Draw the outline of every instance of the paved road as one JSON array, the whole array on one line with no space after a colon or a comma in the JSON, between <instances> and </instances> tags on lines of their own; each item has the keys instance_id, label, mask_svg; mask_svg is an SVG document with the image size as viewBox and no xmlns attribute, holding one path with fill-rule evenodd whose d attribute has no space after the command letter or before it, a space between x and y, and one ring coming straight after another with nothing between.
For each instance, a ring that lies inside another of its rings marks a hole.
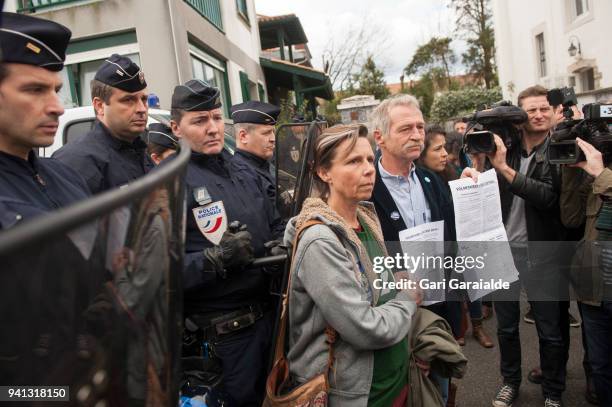
<instances>
[{"instance_id":1,"label":"paved road","mask_svg":"<svg viewBox=\"0 0 612 407\"><path fill-rule=\"evenodd\" d=\"M466 345L463 349L468 359L468 371L464 378L455 382L459 386L457 398L458 406L463 407L470 407L491 406L491 401L501 381L499 370L499 353L497 349L497 341L495 336L496 347L489 349L482 348L471 336L471 328L466 335ZM541 391L541 386L530 383L527 379L527 375L530 369L539 364L539 355L537 333L534 325L525 323L521 320L520 331L521 335L523 378L519 398L513 407L542 406L544 402ZM566 388L564 395L565 407L590 406L584 399L585 380L582 367L582 352L581 328L570 328L571 341ZM494 337L496 326L496 320L492 318L485 322L486 330ZM572 303L571 312L579 320L579 315L575 303ZM521 316L526 312L527 304L523 303Z\"/></svg>"}]
</instances>

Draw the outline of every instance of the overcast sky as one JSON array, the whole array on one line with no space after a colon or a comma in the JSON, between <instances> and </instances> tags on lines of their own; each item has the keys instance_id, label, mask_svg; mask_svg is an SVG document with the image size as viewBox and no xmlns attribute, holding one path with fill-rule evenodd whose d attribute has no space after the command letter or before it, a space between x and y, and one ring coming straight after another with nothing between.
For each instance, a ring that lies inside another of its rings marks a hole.
<instances>
[{"instance_id":1,"label":"overcast sky","mask_svg":"<svg viewBox=\"0 0 612 407\"><path fill-rule=\"evenodd\" d=\"M454 22L454 12L447 7L448 0L320 0L255 0L256 12L265 15L277 15L293 13L298 16L309 40L308 45L313 56L313 66L322 69L322 54L331 36L340 36L347 28L366 21L381 29L381 35L387 38L387 45L374 62L383 68L388 83L397 83L404 67L408 64L416 48L426 42L433 36L453 36ZM457 58L465 47L463 42L453 41L452 46L457 52ZM462 67L456 67L456 73L460 73Z\"/></svg>"}]
</instances>

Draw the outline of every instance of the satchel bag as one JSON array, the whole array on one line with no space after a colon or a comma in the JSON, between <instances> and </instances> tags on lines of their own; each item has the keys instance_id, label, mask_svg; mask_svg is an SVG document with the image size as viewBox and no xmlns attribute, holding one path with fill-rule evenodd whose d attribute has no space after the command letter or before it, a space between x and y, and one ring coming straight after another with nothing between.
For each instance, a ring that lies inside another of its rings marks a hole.
<instances>
[{"instance_id":1,"label":"satchel bag","mask_svg":"<svg viewBox=\"0 0 612 407\"><path fill-rule=\"evenodd\" d=\"M333 364L334 356L334 350L333 345L337 336L336 331L328 325L325 331L329 348L327 365L323 372L304 383L283 394L283 390L289 386L289 365L285 355L284 348L287 328L288 308L288 297L290 290L297 244L301 235L306 228L316 224L324 224L320 221L312 220L306 222L298 229L294 240L291 267L287 285L283 297L282 308L272 370L268 376L266 383L266 396L262 407L326 407L328 403L329 384L328 379L328 374Z\"/></svg>"}]
</instances>

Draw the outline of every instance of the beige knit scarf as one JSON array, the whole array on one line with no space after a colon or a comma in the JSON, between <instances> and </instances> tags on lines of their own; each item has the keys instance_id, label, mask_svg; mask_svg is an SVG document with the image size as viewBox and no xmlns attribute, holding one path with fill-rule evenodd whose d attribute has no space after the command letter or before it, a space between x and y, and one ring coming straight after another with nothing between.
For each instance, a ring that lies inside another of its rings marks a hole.
<instances>
[{"instance_id":1,"label":"beige knit scarf","mask_svg":"<svg viewBox=\"0 0 612 407\"><path fill-rule=\"evenodd\" d=\"M306 221L320 217L324 218L331 223L338 225L347 239L355 244L359 251L359 259L365 270L365 273L373 293L372 303L376 305L381 291L374 289L373 284L374 280L379 278L379 275L374 272L372 263L364 246L354 230L349 225L339 214L330 208L328 204L319 198L307 198L304 202L300 213L295 220L295 227L297 231ZM380 223L372 204L368 203L360 203L357 209L357 214L359 221L363 223L374 235L383 255L387 255ZM356 259L352 258L357 280L361 282L359 269Z\"/></svg>"}]
</instances>

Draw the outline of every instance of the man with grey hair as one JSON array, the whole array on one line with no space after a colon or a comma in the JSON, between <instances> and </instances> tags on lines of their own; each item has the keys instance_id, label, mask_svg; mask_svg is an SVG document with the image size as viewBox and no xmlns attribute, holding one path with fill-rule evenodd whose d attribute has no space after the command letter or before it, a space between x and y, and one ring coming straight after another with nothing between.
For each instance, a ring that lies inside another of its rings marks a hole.
<instances>
[{"instance_id":1,"label":"man with grey hair","mask_svg":"<svg viewBox=\"0 0 612 407\"><path fill-rule=\"evenodd\" d=\"M388 251L391 256L402 252L401 247L391 242L399 242L399 232L426 223L444 220L444 241L456 241L453 206L448 192L439 177L425 168L415 166L415 162L424 150L425 132L425 122L418 102L413 96L404 94L385 99L374 111L371 118L374 139L380 151L380 157L375 161L376 178L372 197L381 225ZM448 302L444 301L426 307L447 320L451 326L455 337L459 337L461 314L459 302ZM435 377L445 400L454 400L454 394L449 394L449 380L444 378Z\"/></svg>"},{"instance_id":2,"label":"man with grey hair","mask_svg":"<svg viewBox=\"0 0 612 407\"><path fill-rule=\"evenodd\" d=\"M417 167L414 163L419 157L424 148L425 124L418 101L413 96L404 94L390 98L382 102L374 111L371 118L374 138L380 150L380 157L376 163L377 176L372 198L379 216L385 241L398 241L400 231L426 223L444 220L444 241L455 241L454 216L452 202L447 191L439 178L427 169Z\"/></svg>"}]
</instances>

